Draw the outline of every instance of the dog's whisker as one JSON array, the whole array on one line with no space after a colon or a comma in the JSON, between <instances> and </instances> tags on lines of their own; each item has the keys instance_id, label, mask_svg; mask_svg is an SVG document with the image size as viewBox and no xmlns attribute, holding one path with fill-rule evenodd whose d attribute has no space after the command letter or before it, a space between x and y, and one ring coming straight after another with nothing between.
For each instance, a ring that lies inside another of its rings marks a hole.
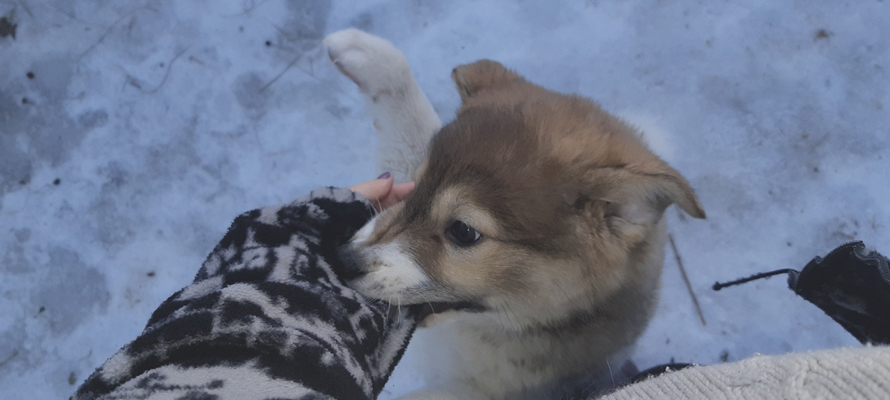
<instances>
[{"instance_id":1,"label":"dog's whisker","mask_svg":"<svg viewBox=\"0 0 890 400\"><path fill-rule=\"evenodd\" d=\"M515 331L516 329L510 317L510 313L508 309L508 304L503 304L498 307L498 313L500 318L500 312L503 311L503 318L506 322L501 321L501 327L505 333L510 333Z\"/></svg>"},{"instance_id":2,"label":"dog's whisker","mask_svg":"<svg viewBox=\"0 0 890 400\"><path fill-rule=\"evenodd\" d=\"M572 298L558 282L554 282L555 286L561 291L566 298L567 301L572 302L573 300Z\"/></svg>"},{"instance_id":3,"label":"dog's whisker","mask_svg":"<svg viewBox=\"0 0 890 400\"><path fill-rule=\"evenodd\" d=\"M615 384L615 381L613 372L609 361L607 360L606 359L606 364L608 368L611 381L612 381L612 385L614 388Z\"/></svg>"},{"instance_id":4,"label":"dog's whisker","mask_svg":"<svg viewBox=\"0 0 890 400\"><path fill-rule=\"evenodd\" d=\"M501 313L501 307L500 305L496 305L495 309L498 321L498 324L501 329L506 332L506 329L504 325L503 320Z\"/></svg>"},{"instance_id":5,"label":"dog's whisker","mask_svg":"<svg viewBox=\"0 0 890 400\"><path fill-rule=\"evenodd\" d=\"M588 303L589 309L593 310L594 309L596 308L596 304L595 304L593 299L589 296L585 296L585 298ZM588 284L596 290L599 290L597 285L596 284L589 275L586 275L586 280Z\"/></svg>"},{"instance_id":6,"label":"dog's whisker","mask_svg":"<svg viewBox=\"0 0 890 400\"><path fill-rule=\"evenodd\" d=\"M514 318L516 325L514 328L515 330L519 331L521 327L520 321L519 321L518 317L512 307L509 303L505 303L505 304Z\"/></svg>"},{"instance_id":7,"label":"dog's whisker","mask_svg":"<svg viewBox=\"0 0 890 400\"><path fill-rule=\"evenodd\" d=\"M396 293L396 305L398 308L399 315L398 317L399 325L399 329L402 329L402 297L401 293Z\"/></svg>"},{"instance_id":8,"label":"dog's whisker","mask_svg":"<svg viewBox=\"0 0 890 400\"><path fill-rule=\"evenodd\" d=\"M432 313L435 314L435 310L432 304L429 300L424 300L429 306Z\"/></svg>"},{"instance_id":9,"label":"dog's whisker","mask_svg":"<svg viewBox=\"0 0 890 400\"><path fill-rule=\"evenodd\" d=\"M516 325L514 328L515 332L523 332L524 330L522 325L520 322L518 317L512 307L509 303L505 303L506 306L510 311L513 315ZM532 351L525 335L519 334L517 336L520 342L526 350L527 352L531 353Z\"/></svg>"},{"instance_id":10,"label":"dog's whisker","mask_svg":"<svg viewBox=\"0 0 890 400\"><path fill-rule=\"evenodd\" d=\"M375 215L379 214L380 211L377 211L383 209L382 203L380 200L379 196L375 196L375 198L373 202L376 204L376 207L374 207L374 212L377 213L372 215Z\"/></svg>"}]
</instances>

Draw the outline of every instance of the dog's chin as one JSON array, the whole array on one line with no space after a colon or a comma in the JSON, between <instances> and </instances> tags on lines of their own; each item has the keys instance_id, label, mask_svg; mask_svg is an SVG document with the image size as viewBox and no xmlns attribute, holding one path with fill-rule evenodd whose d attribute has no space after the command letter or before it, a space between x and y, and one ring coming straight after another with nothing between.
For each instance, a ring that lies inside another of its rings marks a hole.
<instances>
[{"instance_id":1,"label":"dog's chin","mask_svg":"<svg viewBox=\"0 0 890 400\"><path fill-rule=\"evenodd\" d=\"M455 316L464 313L481 313L487 311L487 308L478 303L467 301L460 301L456 302L438 302L404 303L400 304L390 303L392 307L388 307L390 318L398 318L402 308L410 308L417 311L413 312L416 319L421 327L430 326L431 322L435 320L439 321L447 319L448 316ZM378 299L370 295L369 298L384 302L387 300Z\"/></svg>"},{"instance_id":2,"label":"dog's chin","mask_svg":"<svg viewBox=\"0 0 890 400\"><path fill-rule=\"evenodd\" d=\"M486 311L486 308L480 304L474 302L464 301L459 302L433 302L424 304L421 318L426 318L430 316L450 312L459 312L478 313Z\"/></svg>"},{"instance_id":3,"label":"dog's chin","mask_svg":"<svg viewBox=\"0 0 890 400\"><path fill-rule=\"evenodd\" d=\"M411 301L398 304L393 302L389 308L390 318L396 318L401 312L402 308L411 308L416 319L421 327L429 326L432 321L440 321L447 320L449 316L455 316L467 313L482 313L488 311L486 307L480 303L469 301L455 301L451 302L447 301ZM359 288L358 292L371 299L383 302L388 302L376 296L365 294ZM398 295L389 299L399 298Z\"/></svg>"},{"instance_id":4,"label":"dog's chin","mask_svg":"<svg viewBox=\"0 0 890 400\"><path fill-rule=\"evenodd\" d=\"M423 305L422 310L418 318L418 327L428 327L441 324L453 320L462 314L469 313L481 313L487 310L485 307L477 303L464 301L466 302L456 302L452 303L442 302L437 302L427 303Z\"/></svg>"}]
</instances>

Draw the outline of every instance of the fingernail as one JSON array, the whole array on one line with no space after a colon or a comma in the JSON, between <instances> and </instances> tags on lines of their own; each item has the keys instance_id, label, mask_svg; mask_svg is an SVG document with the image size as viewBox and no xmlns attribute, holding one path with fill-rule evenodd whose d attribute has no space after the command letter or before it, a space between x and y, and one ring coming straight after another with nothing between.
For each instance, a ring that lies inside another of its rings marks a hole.
<instances>
[{"instance_id":1,"label":"fingernail","mask_svg":"<svg viewBox=\"0 0 890 400\"><path fill-rule=\"evenodd\" d=\"M391 177L391 176L390 172L386 172L382 174L376 179L387 179Z\"/></svg>"}]
</instances>

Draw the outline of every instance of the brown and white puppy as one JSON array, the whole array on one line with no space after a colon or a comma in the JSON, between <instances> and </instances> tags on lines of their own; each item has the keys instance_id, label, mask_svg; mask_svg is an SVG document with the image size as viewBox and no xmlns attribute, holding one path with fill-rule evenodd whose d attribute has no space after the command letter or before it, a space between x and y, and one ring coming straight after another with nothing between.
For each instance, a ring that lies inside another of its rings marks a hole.
<instances>
[{"instance_id":1,"label":"brown and white puppy","mask_svg":"<svg viewBox=\"0 0 890 400\"><path fill-rule=\"evenodd\" d=\"M610 369L623 363L631 346L647 325L655 307L662 265L665 234L664 209L674 203L696 219L706 216L687 180L648 149L637 131L585 98L555 93L531 83L494 61L484 60L455 68L452 75L463 101L456 118L433 136L418 172L415 192L404 202L379 215L359 231L351 243L351 250L367 271L351 285L365 295L397 304L428 304L436 311L452 308L453 323L444 328L452 345L445 354L453 360L430 359L430 363L451 365L441 389L419 394L413 398L536 398L550 385L583 388L559 395L589 395L608 386ZM407 91L396 89L368 94L372 102L403 101L386 96ZM340 47L329 38L326 43L336 64ZM408 68L402 85L416 86ZM361 69L387 68L385 63L374 63ZM341 71L356 68L340 62ZM352 71L353 80L363 72Z\"/></svg>"}]
</instances>

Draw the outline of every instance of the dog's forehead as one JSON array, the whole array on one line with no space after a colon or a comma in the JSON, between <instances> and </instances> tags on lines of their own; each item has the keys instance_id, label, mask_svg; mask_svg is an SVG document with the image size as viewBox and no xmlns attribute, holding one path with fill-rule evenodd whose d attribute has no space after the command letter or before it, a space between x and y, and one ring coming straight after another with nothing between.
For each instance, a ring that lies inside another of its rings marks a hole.
<instances>
[{"instance_id":1,"label":"dog's forehead","mask_svg":"<svg viewBox=\"0 0 890 400\"><path fill-rule=\"evenodd\" d=\"M496 165L495 161L502 162L520 161L531 156L539 147L535 127L529 126L519 109L499 107L471 109L462 112L457 119L444 127L432 140L430 150L430 161L437 163L439 168L466 168L471 166Z\"/></svg>"},{"instance_id":2,"label":"dog's forehead","mask_svg":"<svg viewBox=\"0 0 890 400\"><path fill-rule=\"evenodd\" d=\"M486 193L484 187L487 185L471 184L475 180L470 179L463 181L457 180L433 179L429 174L420 179L411 197L406 200L404 209L400 216L401 222L409 224L415 224L456 218L456 213L462 210L484 208Z\"/></svg>"},{"instance_id":3,"label":"dog's forehead","mask_svg":"<svg viewBox=\"0 0 890 400\"><path fill-rule=\"evenodd\" d=\"M486 136L485 123L470 127L474 132L446 128L431 151L427 166L399 219L404 226L424 227L439 230L453 219L461 219L488 234L501 232L504 238L542 234L558 227L556 214L565 210L558 186L567 178L552 166L543 154L535 154L536 148L527 148L528 133L500 131Z\"/></svg>"}]
</instances>

